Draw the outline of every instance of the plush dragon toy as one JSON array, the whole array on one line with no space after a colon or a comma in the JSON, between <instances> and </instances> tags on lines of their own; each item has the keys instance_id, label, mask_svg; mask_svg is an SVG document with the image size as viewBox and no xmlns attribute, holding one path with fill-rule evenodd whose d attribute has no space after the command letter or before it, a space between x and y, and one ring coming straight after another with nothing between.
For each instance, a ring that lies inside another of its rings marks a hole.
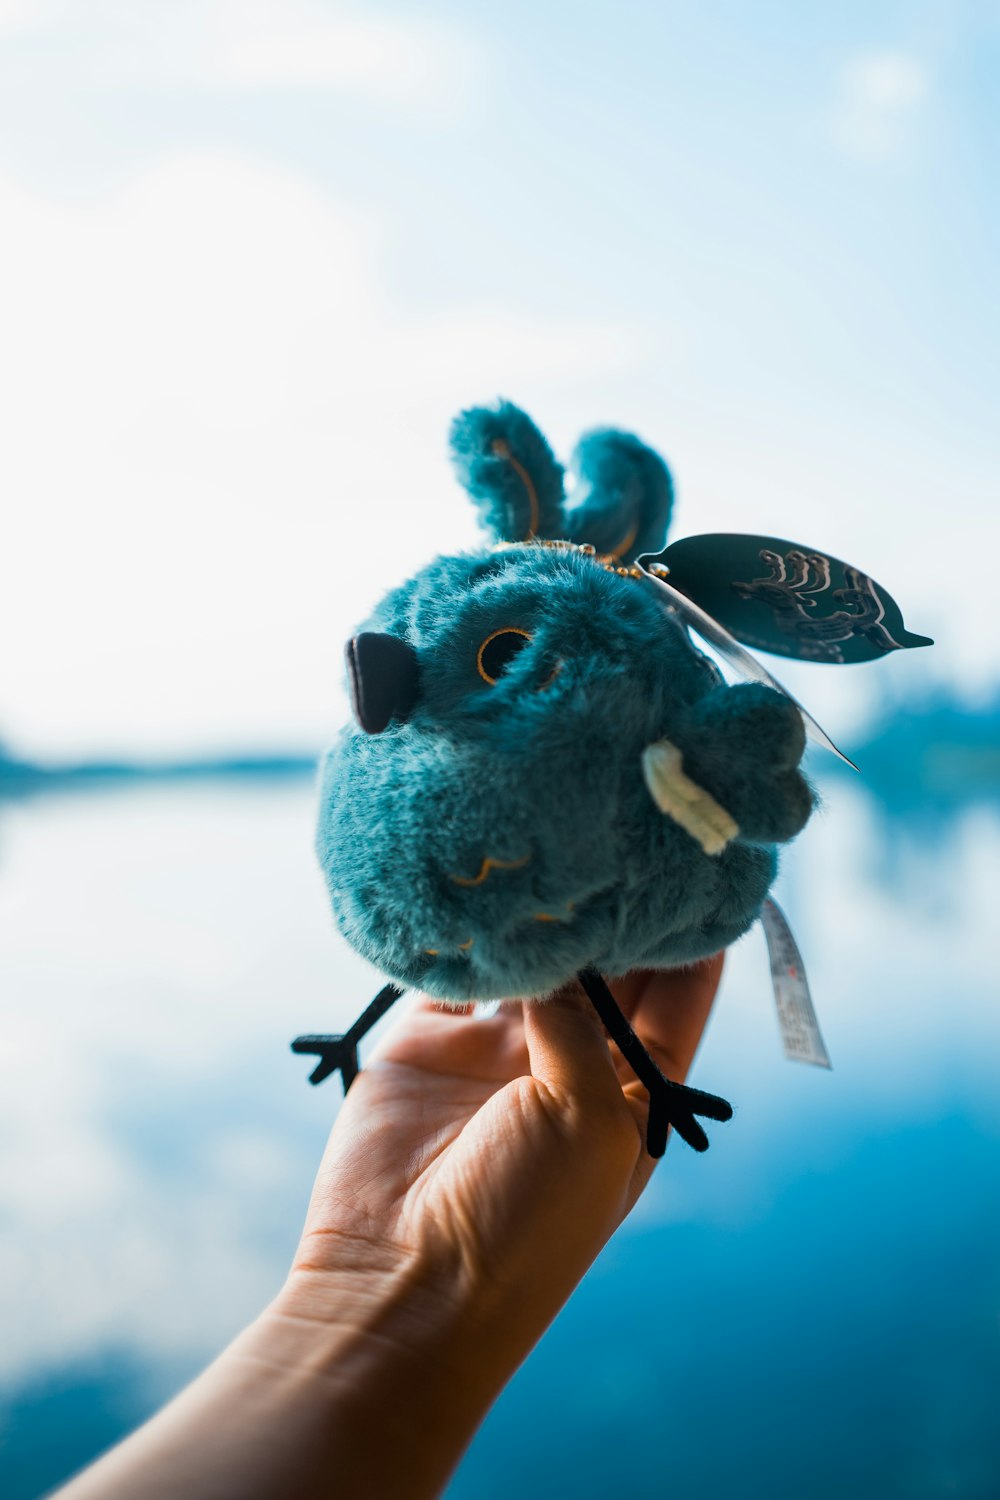
<instances>
[{"instance_id":1,"label":"plush dragon toy","mask_svg":"<svg viewBox=\"0 0 1000 1500\"><path fill-rule=\"evenodd\" d=\"M607 983L635 968L681 966L731 945L758 919L777 871L776 846L800 833L815 799L800 768L809 716L737 642L817 661L847 662L930 642L907 632L892 598L857 569L779 539L728 535L688 538L663 551L674 492L664 461L634 436L613 429L589 432L574 453L572 494L545 439L525 413L507 402L462 412L450 431L453 462L492 542L482 551L438 558L386 596L346 649L354 718L323 763L317 847L338 927L390 981L344 1036L299 1036L292 1049L319 1056L312 1083L340 1070L346 1091L358 1071L358 1042L408 986L455 1004L514 997L541 1001L576 976L611 1036L650 1092L647 1149L662 1155L669 1125L699 1151L709 1144L696 1115L723 1121L733 1113L725 1100L664 1078L629 1026ZM692 628L755 680L730 684L691 639Z\"/></svg>"}]
</instances>

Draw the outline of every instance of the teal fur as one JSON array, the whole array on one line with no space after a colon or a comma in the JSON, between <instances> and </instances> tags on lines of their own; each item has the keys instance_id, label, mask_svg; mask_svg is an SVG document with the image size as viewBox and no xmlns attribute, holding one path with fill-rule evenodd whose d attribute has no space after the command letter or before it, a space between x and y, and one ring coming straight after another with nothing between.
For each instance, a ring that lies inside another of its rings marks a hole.
<instances>
[{"instance_id":1,"label":"teal fur","mask_svg":"<svg viewBox=\"0 0 1000 1500\"><path fill-rule=\"evenodd\" d=\"M375 735L349 725L324 760L317 846L338 925L355 948L393 980L450 1001L546 995L589 965L613 978L639 966L670 967L696 960L729 945L752 925L776 873L776 843L793 837L807 821L814 799L797 766L804 748L801 717L787 698L757 684L729 687L648 584L605 568L579 550L527 545L437 559L383 599L362 629L398 635L415 648L420 688L411 717ZM532 479L539 532L605 547L635 525L639 550L661 549L672 497L669 473L655 454L625 433L592 433L577 451L584 496L564 515L561 469L527 416L506 404L462 413L452 429L452 456L490 531L504 541L525 534L525 484L491 448L499 437ZM681 748L684 771L736 818L741 834L713 857L654 803L642 774L642 750L665 737ZM493 631L506 628L529 632L530 639L491 686L476 669L479 646Z\"/></svg>"},{"instance_id":2,"label":"teal fur","mask_svg":"<svg viewBox=\"0 0 1000 1500\"><path fill-rule=\"evenodd\" d=\"M452 424L450 443L453 462L460 481L477 504L481 521L497 540L520 541L533 535L547 539L563 536L563 472L542 434L526 414L508 402L500 402L493 408L473 408L460 414Z\"/></svg>"},{"instance_id":3,"label":"teal fur","mask_svg":"<svg viewBox=\"0 0 1000 1500\"><path fill-rule=\"evenodd\" d=\"M568 504L564 495L563 472L543 435L525 413L505 400L492 407L473 408L461 413L452 424L450 446L457 477L477 504L482 523L497 541L522 541L533 537L587 542L625 562L662 548L672 508L673 488L669 471L660 457L633 435L613 429L598 429L583 436L573 455L570 468L576 483Z\"/></svg>"},{"instance_id":4,"label":"teal fur","mask_svg":"<svg viewBox=\"0 0 1000 1500\"><path fill-rule=\"evenodd\" d=\"M565 536L574 541L593 543L599 552L612 554L624 562L662 549L672 509L673 489L669 471L661 458L633 435L612 429L599 429L583 436L571 460L571 469L577 480L572 504L567 511Z\"/></svg>"}]
</instances>

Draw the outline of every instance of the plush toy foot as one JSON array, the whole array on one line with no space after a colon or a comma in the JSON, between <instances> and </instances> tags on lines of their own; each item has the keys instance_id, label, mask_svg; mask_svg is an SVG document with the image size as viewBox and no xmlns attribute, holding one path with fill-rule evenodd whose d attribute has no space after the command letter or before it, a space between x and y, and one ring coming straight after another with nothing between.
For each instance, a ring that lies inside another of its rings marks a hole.
<instances>
[{"instance_id":1,"label":"plush toy foot","mask_svg":"<svg viewBox=\"0 0 1000 1500\"><path fill-rule=\"evenodd\" d=\"M318 1055L319 1061L309 1077L309 1083L316 1085L324 1081L333 1073L339 1071L342 1076L345 1095L359 1070L357 1043L346 1035L317 1035L301 1035L291 1043L292 1052Z\"/></svg>"},{"instance_id":2,"label":"plush toy foot","mask_svg":"<svg viewBox=\"0 0 1000 1500\"><path fill-rule=\"evenodd\" d=\"M732 1106L722 1098L669 1080L657 1070L658 1078L642 1077L649 1093L649 1112L647 1122L647 1152L655 1160L664 1155L668 1130L671 1125L683 1140L696 1151L702 1152L708 1149L709 1142L705 1131L695 1119L695 1114L723 1122L732 1118Z\"/></svg>"},{"instance_id":3,"label":"plush toy foot","mask_svg":"<svg viewBox=\"0 0 1000 1500\"><path fill-rule=\"evenodd\" d=\"M308 1081L316 1086L337 1071L341 1072L345 1096L359 1071L358 1043L404 992L393 984L386 984L362 1014L343 1035L308 1034L298 1037L291 1044L292 1052L318 1055L319 1060Z\"/></svg>"},{"instance_id":4,"label":"plush toy foot","mask_svg":"<svg viewBox=\"0 0 1000 1500\"><path fill-rule=\"evenodd\" d=\"M585 969L578 974L579 982L610 1036L650 1095L646 1142L648 1154L656 1160L665 1152L668 1129L671 1125L686 1143L699 1152L708 1150L709 1140L694 1116L699 1115L721 1121L729 1120L733 1113L731 1105L721 1098L670 1080L662 1073L633 1030L603 978L595 969Z\"/></svg>"}]
</instances>

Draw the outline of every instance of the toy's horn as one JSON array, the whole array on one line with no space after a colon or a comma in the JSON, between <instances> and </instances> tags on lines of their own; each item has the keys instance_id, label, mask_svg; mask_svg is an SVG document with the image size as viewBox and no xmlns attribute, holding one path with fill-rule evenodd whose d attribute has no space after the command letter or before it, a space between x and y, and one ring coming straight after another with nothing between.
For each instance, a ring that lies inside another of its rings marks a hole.
<instances>
[{"instance_id":1,"label":"toy's horn","mask_svg":"<svg viewBox=\"0 0 1000 1500\"><path fill-rule=\"evenodd\" d=\"M684 772L681 750L667 739L662 739L647 746L642 754L642 768L647 787L657 806L700 843L705 853L711 856L719 854L740 831L736 822L708 791L700 786Z\"/></svg>"},{"instance_id":2,"label":"toy's horn","mask_svg":"<svg viewBox=\"0 0 1000 1500\"><path fill-rule=\"evenodd\" d=\"M367 734L382 733L392 721L403 723L408 718L416 702L419 678L418 655L409 644L398 637L383 633L365 632L353 638L345 648L352 708L358 723Z\"/></svg>"}]
</instances>

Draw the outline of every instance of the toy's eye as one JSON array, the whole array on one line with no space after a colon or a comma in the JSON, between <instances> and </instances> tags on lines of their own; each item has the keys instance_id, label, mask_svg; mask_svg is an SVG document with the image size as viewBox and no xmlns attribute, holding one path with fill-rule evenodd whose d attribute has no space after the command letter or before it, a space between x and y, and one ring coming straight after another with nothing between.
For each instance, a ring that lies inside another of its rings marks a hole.
<instances>
[{"instance_id":1,"label":"toy's eye","mask_svg":"<svg viewBox=\"0 0 1000 1500\"><path fill-rule=\"evenodd\" d=\"M490 685L494 685L507 669L516 656L532 639L531 634L521 628L509 627L499 629L491 633L480 645L477 655L477 668L480 676Z\"/></svg>"}]
</instances>

